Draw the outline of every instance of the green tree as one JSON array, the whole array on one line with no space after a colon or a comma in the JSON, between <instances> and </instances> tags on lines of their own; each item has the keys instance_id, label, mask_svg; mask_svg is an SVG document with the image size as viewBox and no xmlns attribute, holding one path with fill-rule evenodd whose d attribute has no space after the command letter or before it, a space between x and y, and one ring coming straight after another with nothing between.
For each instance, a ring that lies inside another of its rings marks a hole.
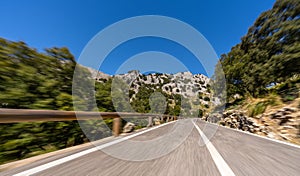
<instances>
[{"instance_id":1,"label":"green tree","mask_svg":"<svg viewBox=\"0 0 300 176\"><path fill-rule=\"evenodd\" d=\"M242 42L234 47L232 49L228 54L222 55L220 60L226 77L227 89L227 94L231 97L236 94L244 95L247 94L256 97L266 92L266 87L273 84L277 84L283 82L294 75L299 74L300 40L300 17L299 13L300 9L300 2L297 0L277 0L272 9L262 13L249 30L246 36L242 37ZM218 73L215 72L216 81L218 81Z\"/></svg>"}]
</instances>

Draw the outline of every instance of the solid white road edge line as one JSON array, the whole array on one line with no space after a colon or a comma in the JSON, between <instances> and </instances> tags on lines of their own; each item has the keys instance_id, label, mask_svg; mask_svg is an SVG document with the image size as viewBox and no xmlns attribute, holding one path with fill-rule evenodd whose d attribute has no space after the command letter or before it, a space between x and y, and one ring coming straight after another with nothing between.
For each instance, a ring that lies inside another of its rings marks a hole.
<instances>
[{"instance_id":1,"label":"solid white road edge line","mask_svg":"<svg viewBox=\"0 0 300 176\"><path fill-rule=\"evenodd\" d=\"M226 126L222 126L217 124L204 121L201 121L206 123L209 124L214 125L219 127L231 130L238 132L239 132L250 135L264 139L268 140L282 144L287 145L293 147L299 148L300 150L300 146L292 143L287 143L289 142L282 141L275 139L263 136L257 135L259 134L252 133L245 131L244 131L237 129L231 128Z\"/></svg>"},{"instance_id":2,"label":"solid white road edge line","mask_svg":"<svg viewBox=\"0 0 300 176\"><path fill-rule=\"evenodd\" d=\"M177 121L171 121L173 122L166 123L149 129L136 133L132 135L127 136L105 144L86 150L80 152L54 161L41 165L25 171L19 173L14 175L15 176L25 176L32 175L50 168L64 163L80 157L88 154L102 149L116 144L132 138L148 132L156 129L170 124L175 122Z\"/></svg>"},{"instance_id":3,"label":"solid white road edge line","mask_svg":"<svg viewBox=\"0 0 300 176\"><path fill-rule=\"evenodd\" d=\"M235 176L235 175L231 169L222 157L218 152L211 142L208 139L205 135L201 130L198 125L197 126L193 120L192 121L193 123L200 135L206 145L207 148L210 153L212 158L216 165L219 171L222 176Z\"/></svg>"}]
</instances>

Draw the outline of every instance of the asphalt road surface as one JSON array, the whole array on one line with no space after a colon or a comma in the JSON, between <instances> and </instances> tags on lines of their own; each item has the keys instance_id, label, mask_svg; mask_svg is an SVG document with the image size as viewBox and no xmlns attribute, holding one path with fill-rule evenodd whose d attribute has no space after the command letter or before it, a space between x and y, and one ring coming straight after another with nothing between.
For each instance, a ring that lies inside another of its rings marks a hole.
<instances>
[{"instance_id":1,"label":"asphalt road surface","mask_svg":"<svg viewBox=\"0 0 300 176\"><path fill-rule=\"evenodd\" d=\"M29 163L23 166L1 172L0 175L22 175L77 176L92 175L103 176L186 176L229 175L266 176L270 175L287 176L300 176L300 147L289 145L264 138L211 124L195 119L189 119L187 120L181 120L148 129L124 136L106 139L88 147L77 149Z\"/></svg>"}]
</instances>

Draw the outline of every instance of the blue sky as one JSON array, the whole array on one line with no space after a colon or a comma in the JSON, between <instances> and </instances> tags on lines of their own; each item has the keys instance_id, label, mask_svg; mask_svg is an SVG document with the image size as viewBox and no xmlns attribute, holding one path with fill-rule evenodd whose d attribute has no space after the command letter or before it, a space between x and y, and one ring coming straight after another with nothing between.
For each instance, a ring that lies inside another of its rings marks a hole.
<instances>
[{"instance_id":1,"label":"blue sky","mask_svg":"<svg viewBox=\"0 0 300 176\"><path fill-rule=\"evenodd\" d=\"M202 33L210 43L215 50L218 56L229 51L231 47L240 42L240 38L247 33L248 28L251 26L260 13L271 8L276 0L205 0L185 1L171 0L167 1L161 0L121 0L117 1L111 0L106 1L94 0L77 1L75 0L47 0L43 1L39 0L0 0L0 37L16 41L20 40L24 41L29 45L40 50L55 46L67 46L77 59L86 44L100 31L109 25L129 17L144 15L162 15L178 19L192 26ZM95 68L100 67L100 70L110 74L114 74L121 64L130 57L139 53L149 51L158 51L168 53L176 57L193 73L203 73L203 70L193 55L187 50L173 42L149 37L136 39L125 43L116 48L106 59L101 66L95 66ZM172 71L184 71L179 68Z\"/></svg>"}]
</instances>

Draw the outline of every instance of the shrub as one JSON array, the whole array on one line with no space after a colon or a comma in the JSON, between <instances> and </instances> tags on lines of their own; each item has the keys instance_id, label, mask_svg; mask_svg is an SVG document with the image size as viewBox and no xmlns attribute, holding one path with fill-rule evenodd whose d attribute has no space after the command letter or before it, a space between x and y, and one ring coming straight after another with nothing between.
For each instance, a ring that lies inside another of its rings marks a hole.
<instances>
[{"instance_id":1,"label":"shrub","mask_svg":"<svg viewBox=\"0 0 300 176\"><path fill-rule=\"evenodd\" d=\"M204 97L204 101L210 101L210 98L208 97Z\"/></svg>"},{"instance_id":2,"label":"shrub","mask_svg":"<svg viewBox=\"0 0 300 176\"><path fill-rule=\"evenodd\" d=\"M253 117L260 114L264 113L269 103L270 102L261 102L257 103L254 107L250 109L250 114L248 114L252 117Z\"/></svg>"},{"instance_id":3,"label":"shrub","mask_svg":"<svg viewBox=\"0 0 300 176\"><path fill-rule=\"evenodd\" d=\"M202 118L200 117L202 117L204 113L202 109L199 109L198 117Z\"/></svg>"},{"instance_id":4,"label":"shrub","mask_svg":"<svg viewBox=\"0 0 300 176\"><path fill-rule=\"evenodd\" d=\"M206 104L203 106L208 109L210 107L208 106L210 105Z\"/></svg>"}]
</instances>

